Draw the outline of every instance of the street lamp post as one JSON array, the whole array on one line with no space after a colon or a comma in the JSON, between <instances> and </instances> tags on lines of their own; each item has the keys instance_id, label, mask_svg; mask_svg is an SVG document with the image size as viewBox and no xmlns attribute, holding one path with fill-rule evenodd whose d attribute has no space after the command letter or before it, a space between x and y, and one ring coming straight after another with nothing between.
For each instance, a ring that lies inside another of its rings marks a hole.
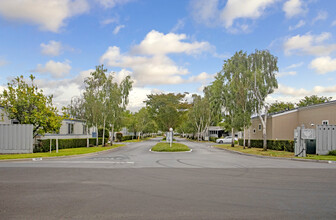
<instances>
[{"instance_id":1,"label":"street lamp post","mask_svg":"<svg viewBox=\"0 0 336 220\"><path fill-rule=\"evenodd\" d=\"M170 133L169 137L170 135L170 147L172 147L173 133L173 128L169 128Z\"/></svg>"}]
</instances>

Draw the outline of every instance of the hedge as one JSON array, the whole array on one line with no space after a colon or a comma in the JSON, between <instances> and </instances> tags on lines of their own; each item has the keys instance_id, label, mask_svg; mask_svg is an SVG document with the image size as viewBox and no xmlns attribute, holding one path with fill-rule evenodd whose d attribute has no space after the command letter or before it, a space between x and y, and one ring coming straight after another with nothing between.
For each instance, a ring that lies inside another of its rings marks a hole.
<instances>
[{"instance_id":1,"label":"hedge","mask_svg":"<svg viewBox=\"0 0 336 220\"><path fill-rule=\"evenodd\" d=\"M127 136L122 136L121 141L125 141L134 139L138 138L135 136L134 135L132 139L132 135L125 135Z\"/></svg>"},{"instance_id":2,"label":"hedge","mask_svg":"<svg viewBox=\"0 0 336 220\"><path fill-rule=\"evenodd\" d=\"M209 141L216 142L216 139L219 139L216 137L209 137Z\"/></svg>"},{"instance_id":3,"label":"hedge","mask_svg":"<svg viewBox=\"0 0 336 220\"><path fill-rule=\"evenodd\" d=\"M282 151L294 152L294 141L292 140L267 140L267 149L273 150ZM256 148L263 148L263 140L259 140L251 139L251 147ZM242 146L243 146L243 139L239 139L239 145ZM248 143L248 139L245 139L245 145L246 147Z\"/></svg>"},{"instance_id":4,"label":"hedge","mask_svg":"<svg viewBox=\"0 0 336 220\"><path fill-rule=\"evenodd\" d=\"M58 149L75 148L86 147L87 145L87 139L85 138L82 138L78 139L58 139ZM38 140L38 142L37 146L34 147L34 153L39 152L46 152L50 151L50 139L46 139L42 140ZM89 145L91 145L91 146L96 144L96 138L89 138ZM56 150L56 139L52 139L52 150ZM98 138L98 144L101 145L102 143L102 138ZM105 138L105 143L107 143L107 138Z\"/></svg>"}]
</instances>

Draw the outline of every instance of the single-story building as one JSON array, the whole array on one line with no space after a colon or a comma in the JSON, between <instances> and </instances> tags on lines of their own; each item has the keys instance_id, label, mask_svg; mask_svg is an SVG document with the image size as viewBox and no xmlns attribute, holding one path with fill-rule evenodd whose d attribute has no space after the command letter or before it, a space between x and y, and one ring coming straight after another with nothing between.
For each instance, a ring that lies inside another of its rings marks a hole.
<instances>
[{"instance_id":1,"label":"single-story building","mask_svg":"<svg viewBox=\"0 0 336 220\"><path fill-rule=\"evenodd\" d=\"M209 126L208 131L208 136L211 137L219 138L223 136L227 136L229 134L227 133L226 133L222 127L218 126Z\"/></svg>"},{"instance_id":2,"label":"single-story building","mask_svg":"<svg viewBox=\"0 0 336 220\"><path fill-rule=\"evenodd\" d=\"M54 133L46 134L38 138L43 139L53 139L57 138L61 139L82 138L86 138L87 136L87 131L86 122L85 120L75 119L63 119L61 127L59 133ZM5 112L3 107L0 106L0 124L18 124L18 121L14 119L9 119ZM90 137L94 136L95 132L96 132L95 128L90 128L88 132L89 136Z\"/></svg>"},{"instance_id":3,"label":"single-story building","mask_svg":"<svg viewBox=\"0 0 336 220\"><path fill-rule=\"evenodd\" d=\"M315 129L317 125L336 125L336 100L329 102L302 107L296 108L291 110L275 113L270 114L267 118L267 139L272 140L294 140L294 129L298 127L303 125L307 128ZM250 139L262 139L262 125L260 120L258 116L252 117L252 124L249 129L246 130L246 138L248 138L248 134L250 131Z\"/></svg>"}]
</instances>

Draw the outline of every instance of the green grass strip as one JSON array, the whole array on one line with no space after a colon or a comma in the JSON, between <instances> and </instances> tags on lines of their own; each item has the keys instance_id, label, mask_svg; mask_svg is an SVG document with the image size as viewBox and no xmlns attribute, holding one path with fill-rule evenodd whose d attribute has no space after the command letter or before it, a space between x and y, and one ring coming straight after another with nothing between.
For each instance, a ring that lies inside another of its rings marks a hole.
<instances>
[{"instance_id":1,"label":"green grass strip","mask_svg":"<svg viewBox=\"0 0 336 220\"><path fill-rule=\"evenodd\" d=\"M177 152L190 151L190 148L187 146L183 144L177 143L172 143L172 147L171 148L169 143L162 143L162 142L157 144L150 150L160 152Z\"/></svg>"},{"instance_id":2,"label":"green grass strip","mask_svg":"<svg viewBox=\"0 0 336 220\"><path fill-rule=\"evenodd\" d=\"M245 148L244 150L243 146L235 145L236 146L232 148L230 144L223 144L221 145L214 145L214 147L240 152L255 155L265 156L276 157L292 158L303 159L322 160L325 160L336 161L336 156L326 155L307 155L307 157L295 157L294 153L292 152L283 151L269 150L265 151L264 152L262 148Z\"/></svg>"},{"instance_id":3,"label":"green grass strip","mask_svg":"<svg viewBox=\"0 0 336 220\"><path fill-rule=\"evenodd\" d=\"M86 148L88 147L76 148L60 149L58 153L56 153L56 151L40 153L20 154L8 154L0 155L0 160L11 159L18 159L33 158L48 157L52 157L67 156L85 154L98 152L107 150L119 147L126 146L123 144L115 144L113 146L101 147L103 146L93 147Z\"/></svg>"}]
</instances>

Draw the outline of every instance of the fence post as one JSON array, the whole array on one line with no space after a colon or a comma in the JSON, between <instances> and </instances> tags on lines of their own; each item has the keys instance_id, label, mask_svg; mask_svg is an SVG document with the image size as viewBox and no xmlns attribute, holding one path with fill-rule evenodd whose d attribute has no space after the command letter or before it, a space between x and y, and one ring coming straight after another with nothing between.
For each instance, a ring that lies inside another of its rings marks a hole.
<instances>
[{"instance_id":1,"label":"fence post","mask_svg":"<svg viewBox=\"0 0 336 220\"><path fill-rule=\"evenodd\" d=\"M52 151L52 139L50 139L50 154Z\"/></svg>"}]
</instances>

